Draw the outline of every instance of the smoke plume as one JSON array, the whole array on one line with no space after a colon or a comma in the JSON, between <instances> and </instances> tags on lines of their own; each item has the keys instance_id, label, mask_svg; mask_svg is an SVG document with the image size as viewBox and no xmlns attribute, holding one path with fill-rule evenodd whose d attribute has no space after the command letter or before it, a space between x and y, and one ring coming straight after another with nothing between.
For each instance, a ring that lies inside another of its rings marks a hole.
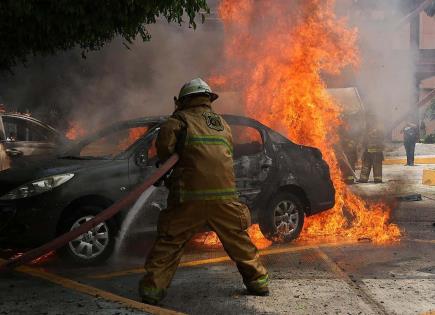
<instances>
[{"instance_id":1,"label":"smoke plume","mask_svg":"<svg viewBox=\"0 0 435 315\"><path fill-rule=\"evenodd\" d=\"M355 84L358 88L366 108L373 113L384 126L387 133L395 122L402 117L414 107L417 100L417 87L415 78L416 66L415 68L417 50L412 47L410 40L410 28L409 24L397 27L399 21L412 9L409 5L409 1L353 1L339 0L337 4L337 10L342 14L347 16L350 25L357 27L359 36L359 46L361 57L361 66L355 73ZM406 119L413 121L418 117L410 115Z\"/></svg>"},{"instance_id":2,"label":"smoke plume","mask_svg":"<svg viewBox=\"0 0 435 315\"><path fill-rule=\"evenodd\" d=\"M221 54L221 36L220 25L212 19L202 26L199 22L196 31L184 25L180 26L161 21L148 27L153 37L150 42L135 41L127 50L119 38L99 51L87 53L86 59L82 59L80 50L61 53L55 56L29 58L29 64L13 69L14 73L1 73L0 78L0 103L4 103L9 110L30 111L33 115L59 128L67 128L70 121L79 121L82 126L94 129L118 120L151 115L170 114L174 107L172 99L178 92L183 83L195 77L207 77Z\"/></svg>"}]
</instances>

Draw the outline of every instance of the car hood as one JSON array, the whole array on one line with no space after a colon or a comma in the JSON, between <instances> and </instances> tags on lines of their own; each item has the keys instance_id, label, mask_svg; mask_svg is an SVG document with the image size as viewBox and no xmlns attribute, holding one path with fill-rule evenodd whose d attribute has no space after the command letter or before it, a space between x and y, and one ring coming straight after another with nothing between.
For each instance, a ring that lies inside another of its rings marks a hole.
<instances>
[{"instance_id":1,"label":"car hood","mask_svg":"<svg viewBox=\"0 0 435 315\"><path fill-rule=\"evenodd\" d=\"M110 160L81 160L64 158L60 158L45 160L40 160L32 158L24 159L20 162L20 166L5 170L0 172L0 196L19 186L32 181L45 177L58 174L71 173L75 173L89 168L93 168L113 162Z\"/></svg>"}]
</instances>

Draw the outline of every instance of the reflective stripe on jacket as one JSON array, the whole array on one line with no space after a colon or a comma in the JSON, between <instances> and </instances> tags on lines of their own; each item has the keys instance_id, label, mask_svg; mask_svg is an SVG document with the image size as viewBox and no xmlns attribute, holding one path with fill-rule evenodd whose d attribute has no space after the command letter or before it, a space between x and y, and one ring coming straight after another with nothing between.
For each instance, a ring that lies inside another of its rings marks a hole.
<instances>
[{"instance_id":1,"label":"reflective stripe on jacket","mask_svg":"<svg viewBox=\"0 0 435 315\"><path fill-rule=\"evenodd\" d=\"M382 131L378 129L370 129L365 136L363 143L364 149L365 152L370 153L382 153L384 149L384 136Z\"/></svg>"},{"instance_id":2,"label":"reflective stripe on jacket","mask_svg":"<svg viewBox=\"0 0 435 315\"><path fill-rule=\"evenodd\" d=\"M169 200L173 202L181 202L191 200L233 200L237 198L233 165L233 150L232 137L230 128L220 115L213 112L208 98L196 97L183 110L178 110L162 125L156 142L157 152L160 160L166 160L174 151L179 153L180 159L166 183L170 191Z\"/></svg>"},{"instance_id":3,"label":"reflective stripe on jacket","mask_svg":"<svg viewBox=\"0 0 435 315\"><path fill-rule=\"evenodd\" d=\"M367 151L369 153L376 153L383 152L382 148L368 148Z\"/></svg>"}]
</instances>

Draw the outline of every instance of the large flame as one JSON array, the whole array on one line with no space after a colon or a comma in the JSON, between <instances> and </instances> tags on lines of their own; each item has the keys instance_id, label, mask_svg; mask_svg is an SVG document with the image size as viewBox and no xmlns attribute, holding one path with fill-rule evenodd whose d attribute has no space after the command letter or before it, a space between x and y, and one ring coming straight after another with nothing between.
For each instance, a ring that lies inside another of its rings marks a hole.
<instances>
[{"instance_id":1,"label":"large flame","mask_svg":"<svg viewBox=\"0 0 435 315\"><path fill-rule=\"evenodd\" d=\"M224 23L225 35L225 65L221 74L212 79L212 84L227 88L242 90L246 114L284 133L296 143L320 148L331 169L331 174L336 190L336 204L333 209L322 214L307 218L301 238L311 240L316 238L328 236L350 240L369 239L376 243L390 242L399 238L401 232L397 226L389 223L390 208L384 203L368 203L350 191L343 181L333 147L339 140L338 129L342 123L340 116L340 108L328 94L320 73L338 74L346 66L358 67L359 57L357 46L357 30L348 27L345 19L338 18L334 12L335 0L274 1L260 0L222 0L219 7L219 13Z\"/></svg>"}]
</instances>

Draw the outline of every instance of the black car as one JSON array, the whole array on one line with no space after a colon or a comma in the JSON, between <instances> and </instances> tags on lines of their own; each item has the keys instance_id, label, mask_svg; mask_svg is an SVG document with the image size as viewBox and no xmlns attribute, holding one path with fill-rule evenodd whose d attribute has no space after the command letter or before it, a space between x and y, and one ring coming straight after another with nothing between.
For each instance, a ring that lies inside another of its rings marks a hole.
<instances>
[{"instance_id":1,"label":"black car","mask_svg":"<svg viewBox=\"0 0 435 315\"><path fill-rule=\"evenodd\" d=\"M160 126L168 117L152 117L117 123L81 141L57 159L41 161L30 161L26 167L0 172L0 243L4 246L30 245L35 246L47 242L60 234L75 228L118 200L150 174L155 168L157 160L154 143ZM318 149L295 144L280 134L252 119L238 116L224 115L225 120L230 124L233 133L235 170L240 199L250 206L254 223L259 223L261 230L268 238L288 241L297 238L302 229L305 215L309 216L333 208L335 201L335 192L329 173L329 168ZM94 229L71 242L61 252L75 261L84 264L99 262L111 256L119 229L128 211L127 209L112 219L101 224ZM143 231L155 231L159 211L165 207L167 192L166 187L157 187L144 206L144 214L138 220Z\"/></svg>"}]
</instances>

